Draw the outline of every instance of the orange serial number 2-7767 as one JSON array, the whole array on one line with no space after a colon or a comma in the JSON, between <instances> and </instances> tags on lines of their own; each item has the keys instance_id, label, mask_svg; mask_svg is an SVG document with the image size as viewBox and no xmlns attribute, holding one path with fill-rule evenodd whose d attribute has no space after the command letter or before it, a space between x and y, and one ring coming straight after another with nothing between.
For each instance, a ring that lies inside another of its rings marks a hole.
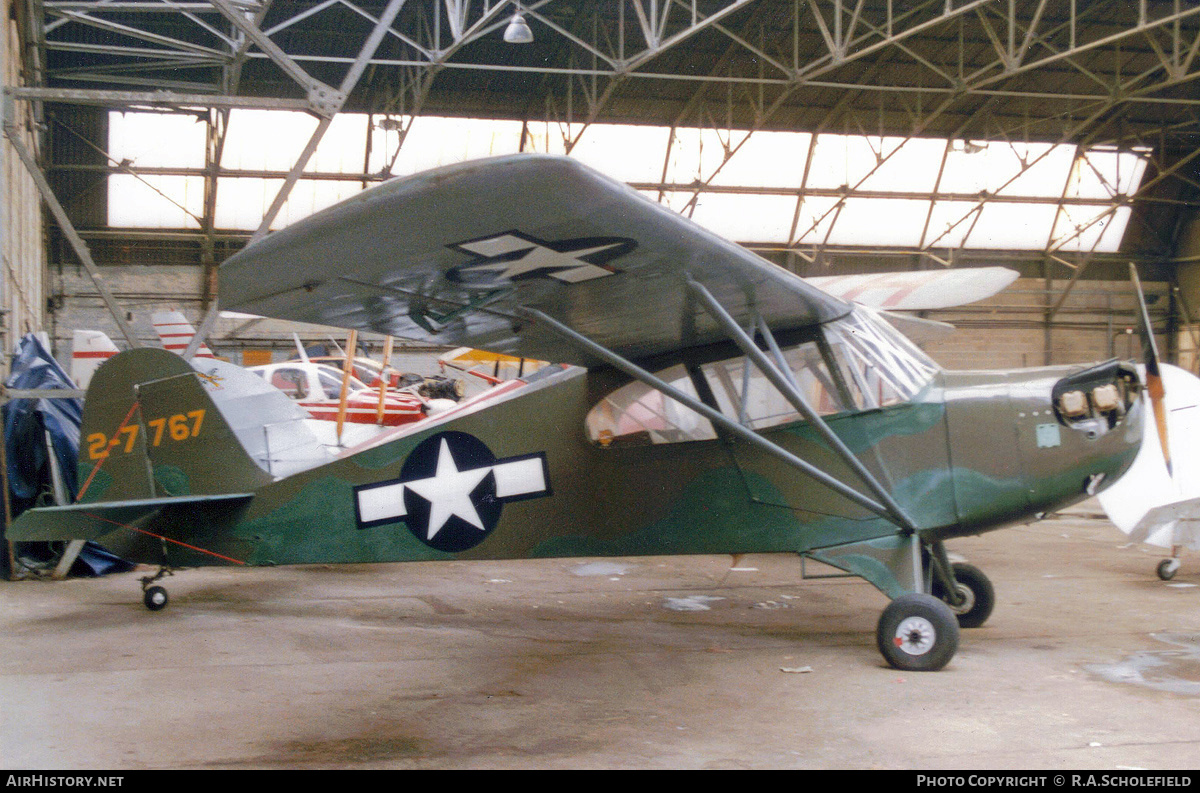
<instances>
[{"instance_id":1,"label":"orange serial number 2-7767","mask_svg":"<svg viewBox=\"0 0 1200 793\"><path fill-rule=\"evenodd\" d=\"M201 430L205 413L203 408L189 412L146 421L146 436L152 447L159 447L163 442L176 441L183 441L197 436ZM105 433L92 433L87 436L89 458L95 460L106 458L113 449L127 454L132 452L141 426L133 424L121 428L110 439Z\"/></svg>"}]
</instances>

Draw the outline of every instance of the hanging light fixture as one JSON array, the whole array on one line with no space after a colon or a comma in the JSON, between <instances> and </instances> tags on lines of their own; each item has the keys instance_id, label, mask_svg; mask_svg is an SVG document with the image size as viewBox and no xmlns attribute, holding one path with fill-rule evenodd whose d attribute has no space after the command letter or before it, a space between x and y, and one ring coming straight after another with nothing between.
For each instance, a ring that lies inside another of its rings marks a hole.
<instances>
[{"instance_id":1,"label":"hanging light fixture","mask_svg":"<svg viewBox=\"0 0 1200 793\"><path fill-rule=\"evenodd\" d=\"M531 30L518 9L511 19L503 34L504 41L511 44L524 44L531 43L534 38Z\"/></svg>"}]
</instances>

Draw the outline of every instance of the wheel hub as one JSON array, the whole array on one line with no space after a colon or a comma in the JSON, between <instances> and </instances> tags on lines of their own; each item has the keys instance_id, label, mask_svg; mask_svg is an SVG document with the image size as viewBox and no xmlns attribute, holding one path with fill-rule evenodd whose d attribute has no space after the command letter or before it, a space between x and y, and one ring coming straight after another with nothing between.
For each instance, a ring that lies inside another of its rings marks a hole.
<instances>
[{"instance_id":1,"label":"wheel hub","mask_svg":"<svg viewBox=\"0 0 1200 793\"><path fill-rule=\"evenodd\" d=\"M956 582L956 591L960 599L960 604L956 605L948 603L952 611L957 615L965 614L971 611L975 604L975 593L970 587Z\"/></svg>"},{"instance_id":2,"label":"wheel hub","mask_svg":"<svg viewBox=\"0 0 1200 793\"><path fill-rule=\"evenodd\" d=\"M894 642L897 647L910 655L922 655L930 651L936 643L936 630L930 621L922 617L910 616L899 623L895 631Z\"/></svg>"}]
</instances>

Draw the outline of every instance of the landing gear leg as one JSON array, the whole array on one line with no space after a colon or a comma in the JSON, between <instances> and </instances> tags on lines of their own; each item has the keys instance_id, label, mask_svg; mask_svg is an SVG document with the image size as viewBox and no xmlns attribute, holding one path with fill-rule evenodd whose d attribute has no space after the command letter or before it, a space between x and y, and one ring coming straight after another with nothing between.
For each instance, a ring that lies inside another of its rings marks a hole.
<instances>
[{"instance_id":1,"label":"landing gear leg","mask_svg":"<svg viewBox=\"0 0 1200 793\"><path fill-rule=\"evenodd\" d=\"M946 603L957 617L960 627L969 629L982 626L990 616L995 606L995 593L991 582L983 572L972 565L964 563L950 564L943 544L939 542L931 547L931 563L934 567L930 593Z\"/></svg>"},{"instance_id":2,"label":"landing gear leg","mask_svg":"<svg viewBox=\"0 0 1200 793\"><path fill-rule=\"evenodd\" d=\"M151 611L160 611L168 606L169 598L166 588L159 585L154 585L154 582L166 576L174 575L172 571L164 565L154 576L145 576L140 579L142 585L144 606Z\"/></svg>"},{"instance_id":3,"label":"landing gear leg","mask_svg":"<svg viewBox=\"0 0 1200 793\"><path fill-rule=\"evenodd\" d=\"M807 556L863 578L892 600L878 620L876 635L878 649L890 666L907 671L935 671L944 668L957 651L959 640L959 625L954 613L945 602L925 592L924 547L916 534L900 533L894 536L809 551Z\"/></svg>"},{"instance_id":4,"label":"landing gear leg","mask_svg":"<svg viewBox=\"0 0 1200 793\"><path fill-rule=\"evenodd\" d=\"M1158 576L1161 580L1168 581L1172 579L1180 568L1181 564L1179 557L1181 546L1177 545L1172 547L1172 556L1167 559L1163 559L1158 565L1156 571Z\"/></svg>"}]
</instances>

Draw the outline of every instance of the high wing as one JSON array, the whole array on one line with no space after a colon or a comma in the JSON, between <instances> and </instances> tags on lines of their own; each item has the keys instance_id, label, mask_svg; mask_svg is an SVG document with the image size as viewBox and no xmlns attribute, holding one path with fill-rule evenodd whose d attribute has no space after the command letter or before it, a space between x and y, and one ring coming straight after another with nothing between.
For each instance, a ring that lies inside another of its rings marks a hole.
<instances>
[{"instance_id":1,"label":"high wing","mask_svg":"<svg viewBox=\"0 0 1200 793\"><path fill-rule=\"evenodd\" d=\"M269 236L231 257L219 268L222 308L285 319L371 331L452 346L468 346L529 358L590 366L597 361L532 320L526 310L537 310L618 354L635 359L727 338L714 319L693 307L686 284L690 278L708 289L743 327L756 312L776 333L833 320L851 311L850 305L734 243L728 242L622 184L566 157L525 154L469 162L387 182Z\"/></svg>"}]
</instances>

